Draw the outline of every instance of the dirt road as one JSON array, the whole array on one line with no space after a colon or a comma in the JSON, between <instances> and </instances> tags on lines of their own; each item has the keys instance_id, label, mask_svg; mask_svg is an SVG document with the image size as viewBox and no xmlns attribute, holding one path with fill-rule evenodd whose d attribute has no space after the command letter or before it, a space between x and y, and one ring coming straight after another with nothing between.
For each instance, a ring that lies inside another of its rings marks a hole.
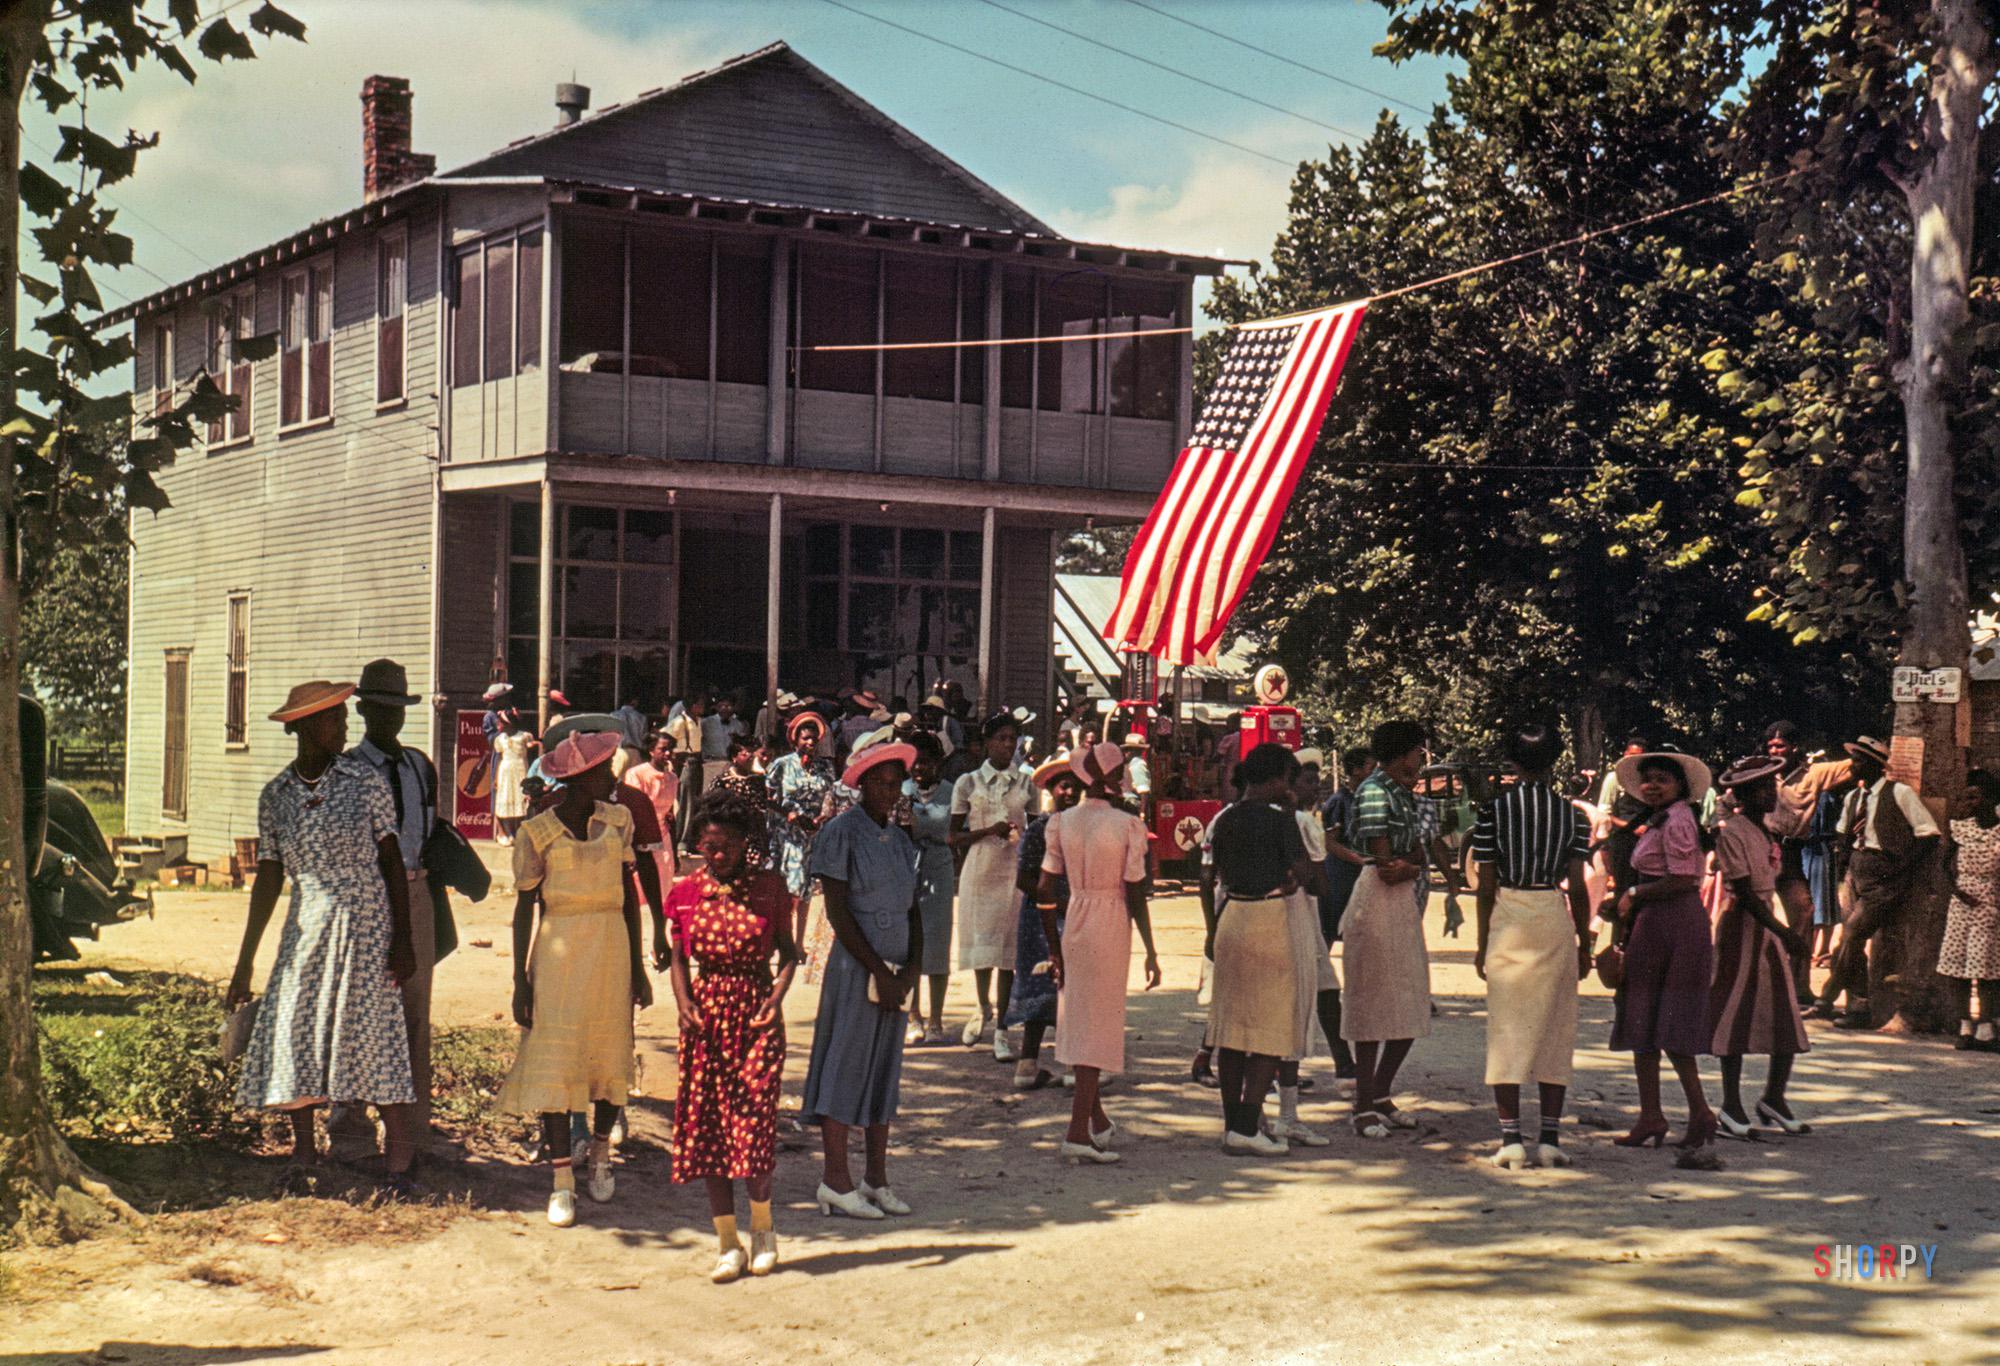
<instances>
[{"instance_id":1,"label":"dirt road","mask_svg":"<svg viewBox=\"0 0 2000 1366\"><path fill-rule=\"evenodd\" d=\"M1187 1083L1200 921L1191 901L1157 902L1166 985L1132 999L1131 1073L1106 1098L1129 1138L1121 1166L1078 1170L1057 1165L1065 1093L1013 1094L1007 1067L956 1047L911 1052L891 1174L916 1214L874 1225L819 1218L810 1205L817 1167L808 1153L786 1153L776 1179L784 1265L771 1279L713 1288L704 1278L714 1253L702 1195L667 1183L664 1156L637 1143L611 1206L585 1205L578 1229L548 1228L539 1173L480 1163L487 1204L426 1240L389 1246L232 1242L227 1253L255 1275L237 1286L188 1279L184 1263L123 1259L95 1244L62 1253L95 1281L79 1298L33 1306L0 1322L2 1361L621 1361L920 1360L932 1362L1657 1360L1666 1354L1787 1361L1992 1360L2000 1342L2000 1058L1918 1041L1816 1030L1791 1096L1816 1125L1811 1136L1722 1147L1723 1172L1677 1172L1670 1155L1613 1148L1635 1105L1627 1057L1605 1051L1610 1002L1592 984L1585 1006L1566 1170L1503 1174L1484 1163L1495 1129L1482 1087L1483 999L1466 940L1434 941L1434 983L1443 1012L1405 1070L1402 1103L1427 1119L1421 1130L1371 1144L1343 1129L1324 1066L1306 1117L1335 1136L1332 1146L1267 1161L1224 1158L1212 1094ZM163 893L157 921L112 930L94 960L227 975L243 913L239 896ZM492 1023L507 1000L506 927L492 909L464 918L465 951L439 973L440 1019ZM1933 1278L1832 1283L1814 1278L1813 1247L1839 1243L1936 1243ZM648 1091L672 1091L671 1008L642 1016ZM795 1097L810 1047L812 992L793 994L789 1094ZM639 1138L664 1138L655 1100L635 1106ZM284 1218L276 1203L237 1212L232 1229Z\"/></svg>"}]
</instances>

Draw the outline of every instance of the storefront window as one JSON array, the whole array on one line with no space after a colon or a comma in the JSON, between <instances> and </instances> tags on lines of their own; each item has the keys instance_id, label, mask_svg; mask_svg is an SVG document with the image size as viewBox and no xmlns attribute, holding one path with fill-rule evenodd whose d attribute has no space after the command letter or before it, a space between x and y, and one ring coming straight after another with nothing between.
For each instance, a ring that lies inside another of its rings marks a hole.
<instances>
[{"instance_id":1,"label":"storefront window","mask_svg":"<svg viewBox=\"0 0 2000 1366\"><path fill-rule=\"evenodd\" d=\"M675 597L673 513L661 510L562 504L558 509L553 681L579 710L609 710L633 696L649 711L664 707L669 685ZM522 502L510 507L506 613L508 674L525 696L532 696L538 682L539 505Z\"/></svg>"},{"instance_id":2,"label":"storefront window","mask_svg":"<svg viewBox=\"0 0 2000 1366\"><path fill-rule=\"evenodd\" d=\"M846 653L849 661L841 684L870 688L914 702L939 682L950 677L969 684L975 679L980 596L981 536L977 531L947 531L931 528L820 524L806 528L806 645L814 651Z\"/></svg>"}]
</instances>

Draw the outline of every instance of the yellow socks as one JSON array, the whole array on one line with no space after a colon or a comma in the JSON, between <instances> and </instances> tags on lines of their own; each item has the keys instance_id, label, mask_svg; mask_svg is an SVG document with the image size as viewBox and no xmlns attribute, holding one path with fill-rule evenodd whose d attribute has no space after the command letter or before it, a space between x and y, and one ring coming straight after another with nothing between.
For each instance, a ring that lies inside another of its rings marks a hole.
<instances>
[{"instance_id":1,"label":"yellow socks","mask_svg":"<svg viewBox=\"0 0 2000 1366\"><path fill-rule=\"evenodd\" d=\"M753 1200L750 1202L751 1220L751 1231L756 1232L769 1232L774 1230L772 1202L767 1200L760 1202Z\"/></svg>"},{"instance_id":2,"label":"yellow socks","mask_svg":"<svg viewBox=\"0 0 2000 1366\"><path fill-rule=\"evenodd\" d=\"M554 1173L554 1190L574 1192L575 1186L573 1166L569 1159L558 1159L553 1163Z\"/></svg>"},{"instance_id":3,"label":"yellow socks","mask_svg":"<svg viewBox=\"0 0 2000 1366\"><path fill-rule=\"evenodd\" d=\"M717 1234L720 1252L725 1253L740 1247L735 1216L731 1215L714 1217L713 1223Z\"/></svg>"}]
</instances>

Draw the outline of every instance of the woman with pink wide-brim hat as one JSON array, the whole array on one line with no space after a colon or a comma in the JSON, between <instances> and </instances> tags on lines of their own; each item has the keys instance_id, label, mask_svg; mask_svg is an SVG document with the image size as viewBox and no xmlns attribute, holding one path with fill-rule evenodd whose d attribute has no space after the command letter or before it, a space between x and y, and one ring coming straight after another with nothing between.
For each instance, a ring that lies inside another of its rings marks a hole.
<instances>
[{"instance_id":1,"label":"woman with pink wide-brim hat","mask_svg":"<svg viewBox=\"0 0 2000 1366\"><path fill-rule=\"evenodd\" d=\"M225 1001L232 1012L249 1001L258 945L288 879L292 893L276 956L254 1023L236 1096L240 1108L277 1108L290 1116L294 1148L284 1187L298 1194L309 1191L318 1162L315 1110L325 1103L372 1103L381 1108L387 1133L388 1190L404 1194L412 1161L414 1088L400 987L416 970L409 924L408 886L392 794L380 774L364 760L345 755L346 705L356 685L319 680L298 685L271 718L297 739L297 757L263 788L258 807L259 862L239 957Z\"/></svg>"},{"instance_id":2,"label":"woman with pink wide-brim hat","mask_svg":"<svg viewBox=\"0 0 2000 1366\"><path fill-rule=\"evenodd\" d=\"M527 820L518 831L512 860L517 897L513 921L514 1019L523 1031L516 1058L495 1105L504 1112L540 1116L545 1147L553 1156L553 1189L546 1214L551 1225L567 1228L577 1220L569 1114L592 1111L589 1194L599 1204L613 1197L610 1133L633 1083L633 1007L651 1004L651 988L642 960L637 890L626 871L637 859L632 813L610 799L615 785L612 760L621 745L618 732L572 733L543 759L543 773L563 786L559 802Z\"/></svg>"}]
</instances>

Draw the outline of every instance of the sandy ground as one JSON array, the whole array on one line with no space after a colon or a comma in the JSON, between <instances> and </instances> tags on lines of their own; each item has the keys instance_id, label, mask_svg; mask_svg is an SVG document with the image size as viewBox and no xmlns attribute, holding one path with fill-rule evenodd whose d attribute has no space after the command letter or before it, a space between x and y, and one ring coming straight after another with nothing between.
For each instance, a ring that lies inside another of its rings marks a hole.
<instances>
[{"instance_id":1,"label":"sandy ground","mask_svg":"<svg viewBox=\"0 0 2000 1366\"><path fill-rule=\"evenodd\" d=\"M1181 1360L1314 1361L1640 1360L1671 1352L1782 1361L1997 1360L2000 1347L2000 1059L1919 1041L1816 1030L1791 1098L1816 1124L1811 1136L1722 1147L1723 1172L1678 1172L1669 1153L1613 1148L1635 1105L1627 1058L1604 1051L1611 1003L1590 984L1566 1147L1575 1169L1506 1174L1487 1166L1494 1126L1482 1086L1483 998L1467 939L1433 942L1440 1017L1403 1072L1402 1104L1425 1115L1421 1130L1367 1143L1344 1128L1324 1063L1306 1117L1335 1136L1332 1146L1265 1161L1223 1157L1213 1096L1184 1079L1194 1035L1199 915L1191 900L1156 902L1166 983L1132 999L1130 1074L1106 1098L1127 1136L1121 1166L1077 1170L1057 1163L1064 1092L1012 1093L1009 1068L957 1047L911 1052L891 1176L917 1213L877 1224L821 1219L810 1204L818 1165L802 1151L782 1156L776 1184L784 1264L771 1279L710 1286L713 1245L702 1194L667 1182L661 1095L673 1089L671 1006L641 1016L646 1065L617 1200L559 1232L542 1221L543 1177L505 1164L476 1163L484 1207L424 1241L383 1246L243 1243L221 1250L299 1296L186 1280L186 1265L113 1258L101 1242L62 1252L93 1277L86 1294L9 1312L0 1323L0 1360L196 1363L279 1360L468 1362L763 1361L786 1357L984 1362ZM240 894L162 893L158 919L112 930L92 960L227 974L244 911ZM468 947L440 970L437 1015L445 1022L495 1022L508 997L505 913L492 901L460 918ZM1831 1283L1814 1278L1813 1247L1840 1242L1937 1243L1934 1279ZM813 991L793 992L788 1094L795 1098L809 1052ZM972 999L966 976L954 979L953 1017Z\"/></svg>"}]
</instances>

